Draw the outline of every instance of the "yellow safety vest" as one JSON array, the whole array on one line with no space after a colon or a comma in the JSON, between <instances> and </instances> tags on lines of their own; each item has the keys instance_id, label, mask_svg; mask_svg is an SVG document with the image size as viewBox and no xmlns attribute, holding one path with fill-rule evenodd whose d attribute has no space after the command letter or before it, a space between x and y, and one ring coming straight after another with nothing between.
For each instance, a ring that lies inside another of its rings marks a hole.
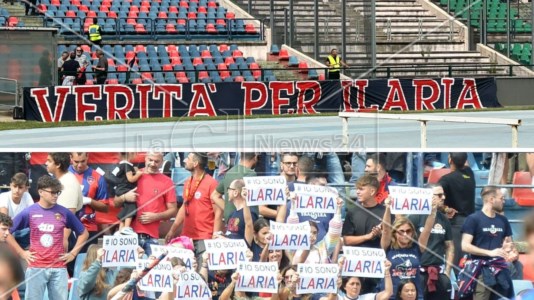
<instances>
[{"instance_id":1,"label":"yellow safety vest","mask_svg":"<svg viewBox=\"0 0 534 300\"><path fill-rule=\"evenodd\" d=\"M340 68L340 57L339 55L334 58L332 55L329 55L328 58L330 64L330 68L329 72L339 72Z\"/></svg>"},{"instance_id":2,"label":"yellow safety vest","mask_svg":"<svg viewBox=\"0 0 534 300\"><path fill-rule=\"evenodd\" d=\"M89 37L90 41L97 41L102 39L102 38L99 32L99 28L100 26L96 24L91 24L93 25L90 25L88 30L89 34Z\"/></svg>"}]
</instances>

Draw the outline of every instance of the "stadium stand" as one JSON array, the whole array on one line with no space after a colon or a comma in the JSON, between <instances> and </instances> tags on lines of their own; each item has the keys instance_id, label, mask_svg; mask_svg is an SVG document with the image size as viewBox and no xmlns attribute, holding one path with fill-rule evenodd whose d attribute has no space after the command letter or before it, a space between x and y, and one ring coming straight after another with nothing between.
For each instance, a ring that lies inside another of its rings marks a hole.
<instances>
[{"instance_id":1,"label":"stadium stand","mask_svg":"<svg viewBox=\"0 0 534 300\"><path fill-rule=\"evenodd\" d=\"M510 57L524 65L531 65L532 47L531 43L512 43L510 48ZM507 43L495 43L495 49L501 53L505 55L507 54Z\"/></svg>"}]
</instances>

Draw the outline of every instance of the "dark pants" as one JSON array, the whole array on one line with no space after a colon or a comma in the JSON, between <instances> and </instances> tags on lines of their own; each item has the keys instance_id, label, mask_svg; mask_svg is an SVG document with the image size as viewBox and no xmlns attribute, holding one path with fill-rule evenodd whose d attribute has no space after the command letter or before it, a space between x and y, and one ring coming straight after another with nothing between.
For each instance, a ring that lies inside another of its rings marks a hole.
<instances>
[{"instance_id":1,"label":"dark pants","mask_svg":"<svg viewBox=\"0 0 534 300\"><path fill-rule=\"evenodd\" d=\"M96 84L100 84L98 85L104 84L107 78L108 77L97 77L97 79Z\"/></svg>"},{"instance_id":2,"label":"dark pants","mask_svg":"<svg viewBox=\"0 0 534 300\"><path fill-rule=\"evenodd\" d=\"M464 253L461 249L461 240L462 236L461 229L466 218L466 217L458 215L457 215L452 219L451 220L452 234L454 246L454 258L453 263L454 265L458 265L459 260L463 257ZM457 276L459 271L455 270Z\"/></svg>"},{"instance_id":3,"label":"dark pants","mask_svg":"<svg viewBox=\"0 0 534 300\"><path fill-rule=\"evenodd\" d=\"M442 300L450 299L451 293L452 288L450 279L444 274L440 274L436 283L436 292L429 292L427 283L428 277L428 273L421 273L422 286L424 286L424 300L433 300L444 299Z\"/></svg>"},{"instance_id":4,"label":"dark pants","mask_svg":"<svg viewBox=\"0 0 534 300\"><path fill-rule=\"evenodd\" d=\"M36 13L35 5L36 7L37 0L25 0L25 14L28 15L32 15ZM31 9L31 14L29 13Z\"/></svg>"},{"instance_id":5,"label":"dark pants","mask_svg":"<svg viewBox=\"0 0 534 300\"><path fill-rule=\"evenodd\" d=\"M329 71L328 74L328 79L333 80L340 79L340 73L339 71L335 72Z\"/></svg>"},{"instance_id":6,"label":"dark pants","mask_svg":"<svg viewBox=\"0 0 534 300\"><path fill-rule=\"evenodd\" d=\"M203 254L206 250L204 240L195 240L193 241L194 247L194 254L198 264L198 266L201 266L203 261L202 260L202 256Z\"/></svg>"}]
</instances>

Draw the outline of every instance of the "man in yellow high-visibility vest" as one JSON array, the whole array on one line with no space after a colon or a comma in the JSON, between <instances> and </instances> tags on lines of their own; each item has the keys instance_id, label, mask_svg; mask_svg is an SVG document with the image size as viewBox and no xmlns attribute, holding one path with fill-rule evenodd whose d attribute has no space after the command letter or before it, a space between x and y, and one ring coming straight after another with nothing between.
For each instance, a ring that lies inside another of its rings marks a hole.
<instances>
[{"instance_id":1,"label":"man in yellow high-visibility vest","mask_svg":"<svg viewBox=\"0 0 534 300\"><path fill-rule=\"evenodd\" d=\"M102 38L101 33L101 29L99 25L97 23L97 18L94 18L93 20L93 24L89 26L88 31L89 39L91 42L92 43L96 45L101 46Z\"/></svg>"},{"instance_id":2,"label":"man in yellow high-visibility vest","mask_svg":"<svg viewBox=\"0 0 534 300\"><path fill-rule=\"evenodd\" d=\"M326 60L326 65L330 67L328 71L328 78L326 79L333 80L340 79L340 68L341 66L346 67L350 67L340 58L342 57L338 56L337 49L332 49L330 53Z\"/></svg>"}]
</instances>

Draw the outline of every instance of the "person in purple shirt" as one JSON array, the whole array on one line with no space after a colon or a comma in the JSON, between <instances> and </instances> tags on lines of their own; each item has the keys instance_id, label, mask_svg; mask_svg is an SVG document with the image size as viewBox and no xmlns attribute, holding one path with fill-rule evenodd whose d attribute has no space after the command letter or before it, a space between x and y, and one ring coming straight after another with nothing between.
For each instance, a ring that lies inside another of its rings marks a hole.
<instances>
[{"instance_id":1,"label":"person in purple shirt","mask_svg":"<svg viewBox=\"0 0 534 300\"><path fill-rule=\"evenodd\" d=\"M11 232L25 228L30 228L30 245L29 250L23 250L10 234L7 238L7 242L21 258L27 261L28 267L26 271L26 278L32 278L26 282L26 290L25 299L42 299L46 288L50 299L59 300L68 300L68 277L66 265L74 260L87 239L89 234L83 225L71 211L57 203L58 196L61 194L62 186L59 180L46 175L39 178L37 187L40 199L37 203L25 209L14 218ZM68 253L63 245L64 232L67 228L73 230L77 237L75 247Z\"/></svg>"}]
</instances>

